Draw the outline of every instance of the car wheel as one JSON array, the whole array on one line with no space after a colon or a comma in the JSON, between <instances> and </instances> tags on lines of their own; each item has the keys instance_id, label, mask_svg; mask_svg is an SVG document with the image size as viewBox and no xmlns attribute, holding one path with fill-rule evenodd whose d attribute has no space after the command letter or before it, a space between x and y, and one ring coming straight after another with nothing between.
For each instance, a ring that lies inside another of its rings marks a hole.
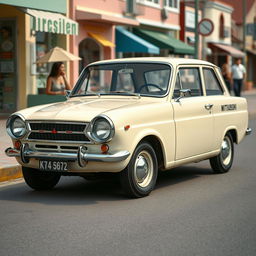
<instances>
[{"instance_id":1,"label":"car wheel","mask_svg":"<svg viewBox=\"0 0 256 256\"><path fill-rule=\"evenodd\" d=\"M59 181L61 176L59 173L49 172L43 172L36 169L24 167L22 167L23 176L25 181L28 186L35 190L47 190L53 188Z\"/></svg>"},{"instance_id":2,"label":"car wheel","mask_svg":"<svg viewBox=\"0 0 256 256\"><path fill-rule=\"evenodd\" d=\"M155 152L153 148L150 144L146 143L142 143L137 146L134 152L128 165L120 174L120 178L122 186L127 195L133 197L138 198L146 196L150 194L154 187L156 182L158 171L158 167L157 158Z\"/></svg>"},{"instance_id":3,"label":"car wheel","mask_svg":"<svg viewBox=\"0 0 256 256\"><path fill-rule=\"evenodd\" d=\"M234 146L232 136L229 134L231 133L227 133L224 138L222 142L220 154L210 159L210 164L212 168L215 173L225 173L229 171L231 167L233 162L234 152Z\"/></svg>"}]
</instances>

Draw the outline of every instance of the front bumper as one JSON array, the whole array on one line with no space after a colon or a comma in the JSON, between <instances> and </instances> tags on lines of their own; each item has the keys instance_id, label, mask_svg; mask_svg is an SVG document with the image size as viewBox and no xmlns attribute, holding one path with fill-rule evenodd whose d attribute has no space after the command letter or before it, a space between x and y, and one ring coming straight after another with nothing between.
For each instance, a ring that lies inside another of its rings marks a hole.
<instances>
[{"instance_id":1,"label":"front bumper","mask_svg":"<svg viewBox=\"0 0 256 256\"><path fill-rule=\"evenodd\" d=\"M30 158L39 159L47 159L51 160L53 159L57 160L70 161L77 161L80 167L84 167L88 161L103 162L119 162L124 160L127 159L130 154L128 151L120 151L116 153L112 154L95 154L87 153L85 149L81 146L79 148L77 153L71 153L73 152L67 153L59 152L41 151L37 151L30 149L29 148L28 144L23 144L20 150L13 148L7 148L5 151L6 155L10 157L20 157L22 162L25 164L28 163Z\"/></svg>"}]
</instances>

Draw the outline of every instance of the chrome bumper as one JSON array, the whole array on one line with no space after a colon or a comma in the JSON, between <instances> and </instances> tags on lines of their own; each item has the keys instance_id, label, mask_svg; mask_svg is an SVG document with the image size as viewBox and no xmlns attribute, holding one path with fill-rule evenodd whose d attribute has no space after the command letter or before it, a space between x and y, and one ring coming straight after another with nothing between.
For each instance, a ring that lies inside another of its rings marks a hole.
<instances>
[{"instance_id":1,"label":"chrome bumper","mask_svg":"<svg viewBox=\"0 0 256 256\"><path fill-rule=\"evenodd\" d=\"M131 154L127 151L120 151L114 154L94 154L86 153L86 151L81 145L79 148L78 152L76 153L49 152L45 151L44 152L40 151L36 151L29 149L28 144L23 144L20 150L13 148L7 148L5 151L6 155L10 157L20 157L22 162L24 163L28 163L30 158L39 159L47 159L51 160L54 159L68 161L77 161L80 166L80 167L84 167L88 161L105 162L117 162L125 160Z\"/></svg>"},{"instance_id":2,"label":"chrome bumper","mask_svg":"<svg viewBox=\"0 0 256 256\"><path fill-rule=\"evenodd\" d=\"M251 128L247 128L246 131L246 135L250 135L252 131L252 129Z\"/></svg>"}]
</instances>

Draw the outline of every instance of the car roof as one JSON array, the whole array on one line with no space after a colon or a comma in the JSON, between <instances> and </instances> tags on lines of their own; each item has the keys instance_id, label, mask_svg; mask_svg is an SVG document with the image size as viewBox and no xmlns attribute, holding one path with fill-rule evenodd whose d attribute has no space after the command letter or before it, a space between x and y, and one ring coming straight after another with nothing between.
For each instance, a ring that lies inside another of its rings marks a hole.
<instances>
[{"instance_id":1,"label":"car roof","mask_svg":"<svg viewBox=\"0 0 256 256\"><path fill-rule=\"evenodd\" d=\"M137 62L147 62L152 63L150 62L155 62L159 63L159 62L172 64L173 66L182 65L180 64L187 65L206 65L215 66L215 65L209 62L197 59L182 58L166 57L138 57L134 58L128 58L112 59L100 61L95 62L90 64L91 65L98 64L96 65L103 64L117 63L130 62L132 63Z\"/></svg>"}]
</instances>

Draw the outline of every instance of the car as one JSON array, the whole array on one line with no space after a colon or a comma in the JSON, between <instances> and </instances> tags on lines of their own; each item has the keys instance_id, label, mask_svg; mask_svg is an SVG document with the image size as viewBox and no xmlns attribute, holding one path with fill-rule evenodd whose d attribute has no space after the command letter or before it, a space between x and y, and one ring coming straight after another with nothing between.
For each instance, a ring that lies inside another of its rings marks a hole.
<instances>
[{"instance_id":1,"label":"car","mask_svg":"<svg viewBox=\"0 0 256 256\"><path fill-rule=\"evenodd\" d=\"M209 159L212 170L216 173L225 173L229 171L232 165L234 156L234 144L239 144L246 135L250 134L251 130L248 126L248 114L246 98L234 97L229 94L218 67L206 61L182 58L147 57L107 60L96 62L89 65L82 71L77 82L72 91L68 93L67 101L27 108L12 114L7 121L7 131L13 142L13 147L6 149L6 154L11 157L15 157L22 166L23 175L27 185L36 190L51 189L56 185L62 175L77 175L89 179L94 176L106 173L118 173L123 189L128 196L136 198L147 196L154 189L159 171L164 171L185 164Z\"/></svg>"}]
</instances>

